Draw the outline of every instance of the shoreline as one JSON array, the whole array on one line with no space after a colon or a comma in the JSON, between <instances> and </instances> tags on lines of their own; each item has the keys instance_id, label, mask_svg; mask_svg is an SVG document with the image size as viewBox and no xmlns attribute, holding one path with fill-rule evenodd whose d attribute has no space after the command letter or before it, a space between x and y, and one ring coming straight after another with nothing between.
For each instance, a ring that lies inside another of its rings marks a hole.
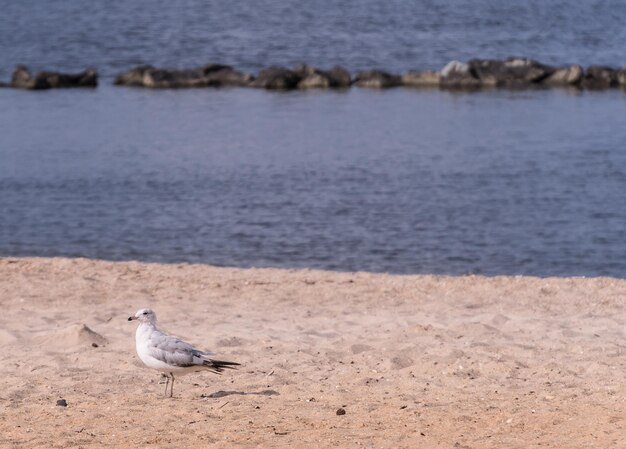
<instances>
[{"instance_id":1,"label":"shoreline","mask_svg":"<svg viewBox=\"0 0 626 449\"><path fill-rule=\"evenodd\" d=\"M463 447L472 448L521 447L617 447L626 426L626 393L622 386L625 350L623 309L626 301L626 280L613 278L546 278L519 276L473 276L399 275L264 268L222 268L205 265L111 262L85 259L0 257L0 289L4 312L0 320L1 373L6 385L0 395L0 432L11 447L99 447L106 445L173 447L295 447ZM174 400L163 399L158 373L141 366L134 351L134 325L125 319L139 307L153 307L163 329L244 365L238 371L219 376L198 372L178 379ZM66 399L67 408L54 405L58 399ZM342 407L346 415L335 414Z\"/></svg>"}]
</instances>

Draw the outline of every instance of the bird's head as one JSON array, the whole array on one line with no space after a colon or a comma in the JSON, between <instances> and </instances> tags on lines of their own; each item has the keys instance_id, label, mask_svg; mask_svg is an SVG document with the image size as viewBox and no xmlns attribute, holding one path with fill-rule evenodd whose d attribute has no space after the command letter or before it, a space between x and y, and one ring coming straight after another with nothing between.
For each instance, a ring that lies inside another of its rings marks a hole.
<instances>
[{"instance_id":1,"label":"bird's head","mask_svg":"<svg viewBox=\"0 0 626 449\"><path fill-rule=\"evenodd\" d=\"M156 323L156 315L151 309L147 308L142 308L137 311L135 315L128 318L128 322L129 321L137 320L142 323Z\"/></svg>"}]
</instances>

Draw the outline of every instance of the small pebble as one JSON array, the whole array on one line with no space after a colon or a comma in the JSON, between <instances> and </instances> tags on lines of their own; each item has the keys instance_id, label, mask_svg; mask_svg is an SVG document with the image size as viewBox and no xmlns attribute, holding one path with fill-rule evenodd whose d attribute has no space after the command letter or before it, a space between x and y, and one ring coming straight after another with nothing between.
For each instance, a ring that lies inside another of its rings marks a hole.
<instances>
[{"instance_id":1,"label":"small pebble","mask_svg":"<svg viewBox=\"0 0 626 449\"><path fill-rule=\"evenodd\" d=\"M345 415L346 413L345 409L341 408L340 408L336 411L336 415L340 416L341 415Z\"/></svg>"},{"instance_id":2,"label":"small pebble","mask_svg":"<svg viewBox=\"0 0 626 449\"><path fill-rule=\"evenodd\" d=\"M56 406L58 406L67 407L67 403L65 399L60 399L56 401Z\"/></svg>"},{"instance_id":3,"label":"small pebble","mask_svg":"<svg viewBox=\"0 0 626 449\"><path fill-rule=\"evenodd\" d=\"M91 346L95 348L98 348L99 347L97 343L93 342Z\"/></svg>"}]
</instances>

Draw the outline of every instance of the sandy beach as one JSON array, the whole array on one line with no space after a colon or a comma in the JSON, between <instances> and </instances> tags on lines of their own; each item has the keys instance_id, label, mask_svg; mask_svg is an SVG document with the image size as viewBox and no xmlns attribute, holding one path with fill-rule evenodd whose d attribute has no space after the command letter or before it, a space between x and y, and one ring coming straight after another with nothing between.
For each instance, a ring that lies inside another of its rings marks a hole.
<instances>
[{"instance_id":1,"label":"sandy beach","mask_svg":"<svg viewBox=\"0 0 626 449\"><path fill-rule=\"evenodd\" d=\"M82 259L0 258L0 378L0 448L192 447L218 447L513 448L624 448L626 417L624 311L626 280L607 278L455 277L323 272L310 270L238 269L206 266L117 263ZM140 307L154 308L162 328L222 357L242 363L241 369L218 376L204 371L177 378L173 399L164 397L160 374L142 366L134 350L135 323L126 319ZM65 398L67 407L55 404Z\"/></svg>"}]
</instances>

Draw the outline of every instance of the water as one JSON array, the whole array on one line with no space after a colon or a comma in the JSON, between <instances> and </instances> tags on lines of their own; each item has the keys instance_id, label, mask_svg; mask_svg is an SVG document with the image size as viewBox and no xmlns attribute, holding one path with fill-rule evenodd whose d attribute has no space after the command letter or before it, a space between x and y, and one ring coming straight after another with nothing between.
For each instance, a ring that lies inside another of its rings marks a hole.
<instances>
[{"instance_id":1,"label":"water","mask_svg":"<svg viewBox=\"0 0 626 449\"><path fill-rule=\"evenodd\" d=\"M581 275L626 276L626 96L625 92L495 91L466 94L411 90L277 93L246 89L153 91L111 87L114 74L140 63L182 67L222 61L250 71L272 64L310 63L324 67L340 63L352 71L376 66L398 71L414 68L439 68L451 59L529 55L546 62L622 65L626 5L608 2L572 4L501 1L453 2L363 2L353 3L268 1L238 3L186 1L182 7L162 2L96 2L86 12L84 1L0 2L0 70L6 80L15 62L33 67L75 70L94 64L104 76L99 89L32 92L0 89L0 255L82 256L118 260L206 262L219 265L301 267L403 273Z\"/></svg>"},{"instance_id":2,"label":"water","mask_svg":"<svg viewBox=\"0 0 626 449\"><path fill-rule=\"evenodd\" d=\"M395 71L414 69L439 69L452 59L464 60L475 57L532 56L547 63L560 64L566 63L624 65L626 61L625 2L602 0L580 2L532 0L371 0L337 1L257 0L253 1L193 0L113 0L89 2L82 0L0 0L0 76L6 80L15 63L25 63L35 69L51 68L75 70L94 65L107 78L134 65L149 63L160 66L189 67L211 62L227 63L252 72L272 64L289 65L304 62L323 67L341 64L353 71L377 67Z\"/></svg>"}]
</instances>

